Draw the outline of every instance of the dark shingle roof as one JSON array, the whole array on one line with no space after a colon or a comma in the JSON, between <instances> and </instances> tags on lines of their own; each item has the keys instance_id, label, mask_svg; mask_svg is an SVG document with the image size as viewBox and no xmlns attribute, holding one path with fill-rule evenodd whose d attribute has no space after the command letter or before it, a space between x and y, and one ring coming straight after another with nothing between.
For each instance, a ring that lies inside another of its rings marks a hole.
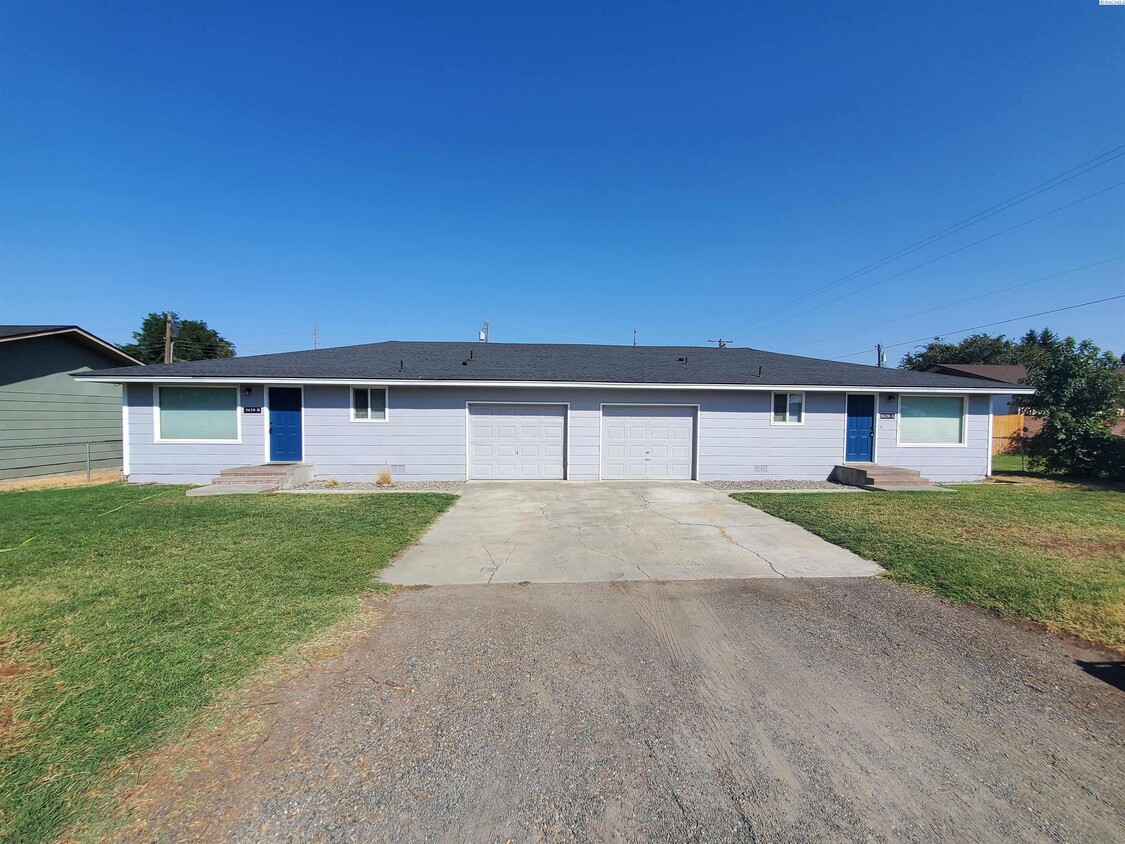
<instances>
[{"instance_id":1,"label":"dark shingle roof","mask_svg":"<svg viewBox=\"0 0 1125 844\"><path fill-rule=\"evenodd\" d=\"M4 339L36 334L77 329L77 326L59 325L0 325L0 339Z\"/></svg>"},{"instance_id":2,"label":"dark shingle roof","mask_svg":"<svg viewBox=\"0 0 1125 844\"><path fill-rule=\"evenodd\" d=\"M142 371L128 367L85 373L85 377L120 376L151 381L187 377L236 378L247 382L277 378L393 381L538 381L584 383L719 385L782 385L898 388L915 387L982 389L980 380L830 361L741 348L673 347L391 341L380 343L266 355L146 366Z\"/></svg>"},{"instance_id":3,"label":"dark shingle roof","mask_svg":"<svg viewBox=\"0 0 1125 844\"><path fill-rule=\"evenodd\" d=\"M24 339L55 335L63 335L69 339L114 357L120 362L127 362L129 366L120 368L131 370L133 365L142 365L142 362L110 343L75 325L0 325L0 342L17 342Z\"/></svg>"}]
</instances>

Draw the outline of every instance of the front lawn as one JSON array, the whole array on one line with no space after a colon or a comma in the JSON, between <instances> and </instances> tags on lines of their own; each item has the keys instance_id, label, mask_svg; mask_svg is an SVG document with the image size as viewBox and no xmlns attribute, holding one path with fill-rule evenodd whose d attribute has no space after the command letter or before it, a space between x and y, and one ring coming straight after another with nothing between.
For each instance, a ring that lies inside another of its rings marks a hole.
<instances>
[{"instance_id":1,"label":"front lawn","mask_svg":"<svg viewBox=\"0 0 1125 844\"><path fill-rule=\"evenodd\" d=\"M0 493L0 830L7 841L46 842L93 809L90 792L110 785L114 770L136 753L172 735L224 691L272 658L359 611L361 594L375 585L376 574L456 499L447 495L269 495L186 498L182 488L111 485L90 488Z\"/></svg>"},{"instance_id":2,"label":"front lawn","mask_svg":"<svg viewBox=\"0 0 1125 844\"><path fill-rule=\"evenodd\" d=\"M1110 489L1038 479L1028 485L992 484L958 486L953 493L911 492L852 494L735 494L734 498L801 526L822 537L883 565L894 580L922 586L943 597L996 610L1007 617L1026 619L1125 651L1125 494Z\"/></svg>"}]
</instances>

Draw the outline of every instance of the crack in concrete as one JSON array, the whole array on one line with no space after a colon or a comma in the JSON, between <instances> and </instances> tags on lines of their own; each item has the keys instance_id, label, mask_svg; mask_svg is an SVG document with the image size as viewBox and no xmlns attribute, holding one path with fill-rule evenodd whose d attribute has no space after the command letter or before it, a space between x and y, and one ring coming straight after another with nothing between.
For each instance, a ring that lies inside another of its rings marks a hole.
<instances>
[{"instance_id":1,"label":"crack in concrete","mask_svg":"<svg viewBox=\"0 0 1125 844\"><path fill-rule=\"evenodd\" d=\"M642 501L644 508L655 515L682 526L698 526L716 529L725 540L751 553L763 561L775 574L784 579L789 579L787 575L778 570L773 562L756 550L736 541L727 531L724 527L710 523L683 522L654 509L653 502L649 501L641 492L634 490L629 490Z\"/></svg>"},{"instance_id":2,"label":"crack in concrete","mask_svg":"<svg viewBox=\"0 0 1125 844\"><path fill-rule=\"evenodd\" d=\"M567 525L557 521L547 514L548 505L544 505L540 512L547 521L553 525L564 530L572 531L579 544L594 553L610 557L635 568L649 581L653 579L638 563L611 552L596 548L590 545L583 539L582 534L583 527ZM605 527L604 521L595 525L589 525L585 527Z\"/></svg>"},{"instance_id":3,"label":"crack in concrete","mask_svg":"<svg viewBox=\"0 0 1125 844\"><path fill-rule=\"evenodd\" d=\"M510 547L502 563L498 564L487 546L481 546L493 564L493 570L490 574L487 583L491 584L494 577L498 571L500 566L506 564L514 551L514 546ZM501 544L510 545L511 541L511 537L509 537Z\"/></svg>"}]
</instances>

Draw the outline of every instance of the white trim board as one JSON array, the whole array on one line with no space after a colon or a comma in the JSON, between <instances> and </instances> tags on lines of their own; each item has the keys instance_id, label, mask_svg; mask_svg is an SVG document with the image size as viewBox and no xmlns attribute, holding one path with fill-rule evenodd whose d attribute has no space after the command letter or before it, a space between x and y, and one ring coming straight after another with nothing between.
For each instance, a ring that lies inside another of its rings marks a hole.
<instances>
[{"instance_id":1,"label":"white trim board","mask_svg":"<svg viewBox=\"0 0 1125 844\"><path fill-rule=\"evenodd\" d=\"M646 390L733 391L782 392L876 392L884 394L943 394L958 395L977 394L992 395L998 392L996 384L980 388L958 387L952 388L928 387L854 385L752 384L711 384L538 381L413 380L371 380L340 378L273 378L248 375L237 377L154 377L115 376L111 377L74 375L77 379L100 383L213 384L313 385L380 386L475 387L488 388L556 388ZM1003 394L1020 395L1032 395L1035 389L1003 386Z\"/></svg>"}]
</instances>

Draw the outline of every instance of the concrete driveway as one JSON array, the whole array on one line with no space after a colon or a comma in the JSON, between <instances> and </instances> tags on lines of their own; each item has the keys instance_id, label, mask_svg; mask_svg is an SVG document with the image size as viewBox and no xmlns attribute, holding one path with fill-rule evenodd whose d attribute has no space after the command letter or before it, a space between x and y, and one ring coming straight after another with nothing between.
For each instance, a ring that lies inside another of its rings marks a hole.
<instances>
[{"instance_id":1,"label":"concrete driveway","mask_svg":"<svg viewBox=\"0 0 1125 844\"><path fill-rule=\"evenodd\" d=\"M798 527L731 499L729 495L693 482L642 482L580 483L562 482L479 482L466 485L460 501L437 522L423 538L382 575L385 582L401 585L447 585L493 583L570 583L630 580L677 581L719 579L872 576L883 569Z\"/></svg>"}]
</instances>

